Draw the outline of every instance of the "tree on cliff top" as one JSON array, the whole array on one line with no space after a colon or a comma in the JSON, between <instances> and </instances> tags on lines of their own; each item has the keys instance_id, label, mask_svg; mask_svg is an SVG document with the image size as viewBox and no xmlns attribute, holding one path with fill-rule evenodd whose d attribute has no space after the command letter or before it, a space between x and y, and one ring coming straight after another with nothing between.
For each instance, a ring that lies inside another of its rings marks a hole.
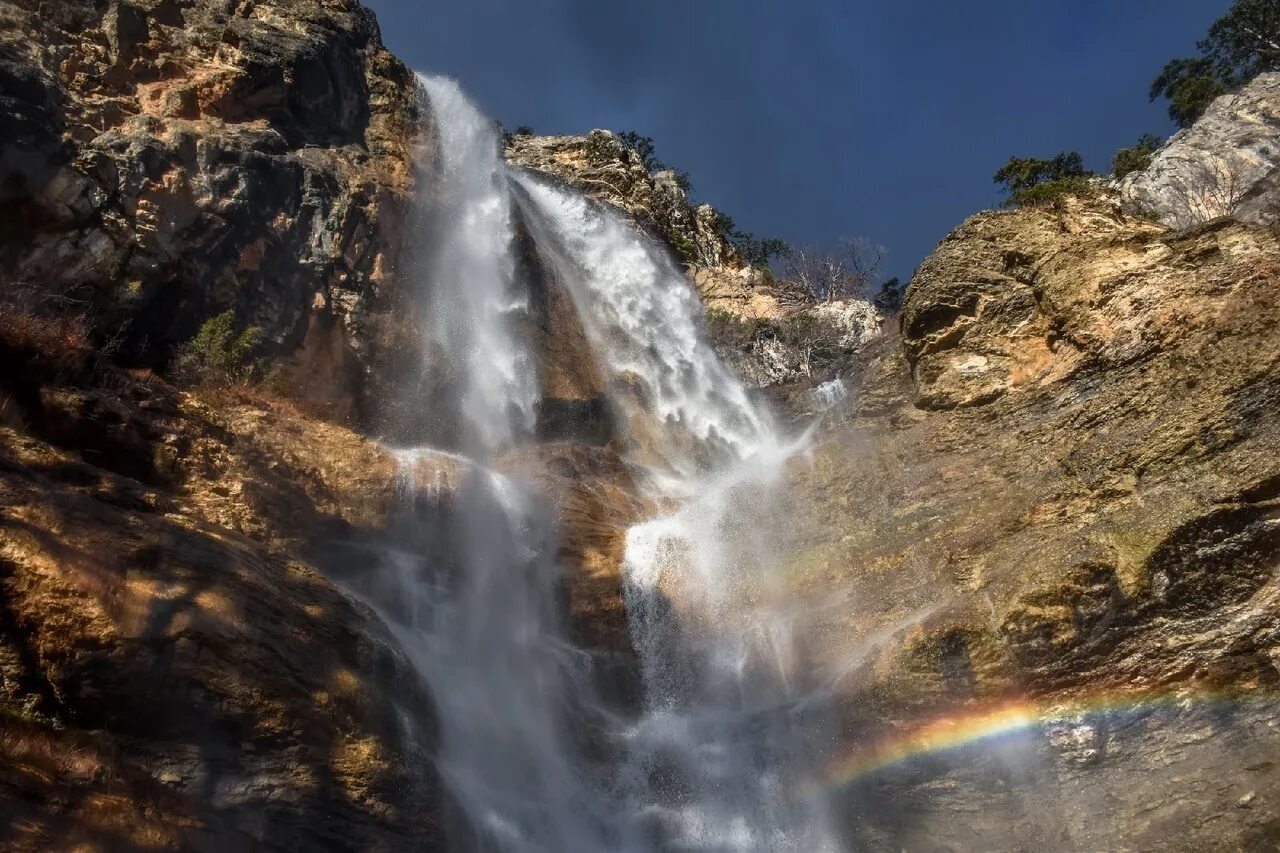
<instances>
[{"instance_id":1,"label":"tree on cliff top","mask_svg":"<svg viewBox=\"0 0 1280 853\"><path fill-rule=\"evenodd\" d=\"M678 185L687 193L691 191L691 182L687 172L670 166L656 156L656 147L652 137L642 135L635 131L625 131L617 134L618 140L637 154L641 159L645 167L651 174L664 171L672 172Z\"/></svg>"},{"instance_id":2,"label":"tree on cliff top","mask_svg":"<svg viewBox=\"0 0 1280 853\"><path fill-rule=\"evenodd\" d=\"M1216 97L1243 85L1262 72L1280 70L1280 0L1237 0L1230 9L1211 26L1206 37L1196 43L1201 56L1179 58L1169 61L1152 84L1149 95L1151 101L1164 97L1169 100L1169 116L1181 127L1188 127L1200 117Z\"/></svg>"},{"instance_id":3,"label":"tree on cliff top","mask_svg":"<svg viewBox=\"0 0 1280 853\"><path fill-rule=\"evenodd\" d=\"M1084 167L1082 155L1074 151L1064 151L1051 158L1025 158L1013 157L994 174L993 181L1001 185L1007 196L1004 206L1019 206L1049 202L1063 194L1087 192L1090 188L1089 173Z\"/></svg>"},{"instance_id":4,"label":"tree on cliff top","mask_svg":"<svg viewBox=\"0 0 1280 853\"><path fill-rule=\"evenodd\" d=\"M1159 149L1161 142L1160 138L1152 134L1143 134L1134 146L1121 149L1114 155L1112 162L1112 174L1115 179L1120 179L1133 172L1145 169L1150 163L1155 152Z\"/></svg>"}]
</instances>

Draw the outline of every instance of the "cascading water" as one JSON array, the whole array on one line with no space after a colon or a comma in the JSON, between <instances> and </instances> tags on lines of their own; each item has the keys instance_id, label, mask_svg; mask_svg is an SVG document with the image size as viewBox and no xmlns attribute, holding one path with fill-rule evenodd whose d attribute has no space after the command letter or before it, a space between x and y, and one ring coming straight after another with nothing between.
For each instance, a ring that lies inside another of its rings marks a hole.
<instances>
[{"instance_id":1,"label":"cascading water","mask_svg":"<svg viewBox=\"0 0 1280 853\"><path fill-rule=\"evenodd\" d=\"M646 693L644 711L628 733L628 790L638 814L656 822L667 845L680 849L762 851L836 850L821 803L793 801L788 792L814 758L805 747L822 725L817 705L799 693L792 679L791 617L777 605L771 530L779 507L774 492L786 462L802 450L806 440L784 441L771 420L716 357L700 327L700 305L689 282L664 251L617 214L541 180L523 175L519 181L530 225L550 266L571 292L588 334L613 378L630 392L632 434L643 430L645 446L632 446L637 462L650 462L652 497L682 502L677 512L633 527L628 533L624 577L633 643L641 658Z\"/></svg>"},{"instance_id":2,"label":"cascading water","mask_svg":"<svg viewBox=\"0 0 1280 853\"><path fill-rule=\"evenodd\" d=\"M417 468L444 463L456 471L447 518L428 554L386 553L378 569L350 585L383 616L431 690L439 725L437 760L441 777L462 813L459 847L464 849L552 851L616 849L627 843L611 812L600 774L588 769L575 734L594 704L582 657L566 640L557 605L554 530L519 475L491 470L496 456L527 439L534 429L538 366L526 342L528 295L516 276L510 194L494 127L449 80L420 78L420 89L435 126L436 196L427 199L419 274L430 288L425 297L432 319L427 357L443 361L465 457L422 448L400 452L411 503L432 496L412 493Z\"/></svg>"},{"instance_id":3,"label":"cascading water","mask_svg":"<svg viewBox=\"0 0 1280 853\"><path fill-rule=\"evenodd\" d=\"M461 442L468 450L484 454L507 447L533 430L538 389L536 366L527 341L528 291L516 281L511 200L494 125L473 106L452 79L418 78L424 104L435 118L436 194L422 213L424 261L420 277L431 285L426 293L432 359L437 365L452 368L447 380L455 390L454 404L465 426Z\"/></svg>"},{"instance_id":4,"label":"cascading water","mask_svg":"<svg viewBox=\"0 0 1280 853\"><path fill-rule=\"evenodd\" d=\"M820 807L789 794L810 762L816 716L795 685L790 618L775 602L769 529L772 487L799 444L789 445L712 352L701 333L699 300L667 254L621 217L528 175L511 173L500 158L496 131L450 80L422 78L419 84L434 127L433 196L424 199L421 273L430 319L427 372L435 372L452 409L451 441L466 457L423 448L401 451L406 484L417 482L420 467L438 464L453 472L445 521L428 531L422 549L388 549L375 569L348 584L384 618L432 692L439 723L437 766L461 816L458 849L530 851L819 851L835 848ZM626 720L610 715L595 697L587 656L571 645L557 602L556 530L510 462L512 448L534 441L539 388L537 356L530 344L530 292L515 260L516 204L549 274L567 288L624 426L628 452L655 504L677 507L671 514L637 525L626 537L625 588L633 641L643 672L645 700ZM411 502L431 501L432 495L409 486Z\"/></svg>"}]
</instances>

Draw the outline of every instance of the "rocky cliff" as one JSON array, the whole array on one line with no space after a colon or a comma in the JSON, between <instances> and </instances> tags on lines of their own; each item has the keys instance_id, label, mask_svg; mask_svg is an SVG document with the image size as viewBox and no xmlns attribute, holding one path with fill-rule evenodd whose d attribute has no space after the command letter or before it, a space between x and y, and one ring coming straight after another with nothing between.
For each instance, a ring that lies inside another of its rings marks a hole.
<instances>
[{"instance_id":1,"label":"rocky cliff","mask_svg":"<svg viewBox=\"0 0 1280 853\"><path fill-rule=\"evenodd\" d=\"M396 228L412 185L409 151L417 118L411 77L381 46L374 16L356 2L175 2L171 0L34 2L10 0L0 5L0 260L8 281L5 298L19 309L53 314L74 305L86 317L93 339L126 364L161 368L209 316L231 309L239 327L257 326L264 334L260 354L276 359L297 396L338 418L367 417L379 398L375 380L394 373L395 352L409 337L398 320L397 289L387 286L399 242Z\"/></svg>"},{"instance_id":2,"label":"rocky cliff","mask_svg":"<svg viewBox=\"0 0 1280 853\"><path fill-rule=\"evenodd\" d=\"M380 422L383 386L416 351L407 277L396 275L418 117L410 75L381 48L370 13L347 1L10 3L0 33L0 262L9 277L0 325L0 843L7 849L440 849L451 811L434 774L432 706L378 616L338 589L333 578L365 571L373 547L437 548L460 472L448 455L421 455L412 471L356 428ZM688 261L727 359L756 385L790 388L799 414L815 381L839 374L851 393L827 413L810 459L790 470L784 582L813 682L840 697L828 779L848 842L860 849L1271 849L1277 843L1280 495L1280 243L1271 229L1225 218L1177 231L1103 200L976 215L947 237L911 282L899 332L872 336L878 321L857 304L793 307L731 251L708 208L692 206L671 175L654 175L610 133L580 137L514 137L507 156L627 211ZM619 568L626 527L650 514L610 445L610 428L565 295L549 287L537 311L548 444L536 446L544 500L560 513L566 608L623 701L634 684ZM257 389L185 387L156 373L206 319L230 308L239 328L258 325L292 402ZM1035 717L1016 740L970 747L937 731ZM1247 117L1275 112L1262 79ZM1227 152L1211 119L1198 137ZM406 502L402 477L431 485ZM831 363L802 363L819 351L844 353Z\"/></svg>"},{"instance_id":3,"label":"rocky cliff","mask_svg":"<svg viewBox=\"0 0 1280 853\"><path fill-rule=\"evenodd\" d=\"M1276 843L1276 746L1280 587L1280 430L1280 246L1274 231L1227 220L1179 232L1122 214L1113 203L1065 201L1057 207L977 214L948 236L917 273L906 296L900 340L881 342L841 424L830 424L811 469L797 471L794 483L809 519L797 527L794 584L812 598L810 646L816 665L846 697L846 738L855 745L840 782L850 836L869 849L1259 849ZM939 716L957 726L1028 705L1050 723L1014 742L925 755L875 771L853 772L873 759L877 740L900 743Z\"/></svg>"},{"instance_id":4,"label":"rocky cliff","mask_svg":"<svg viewBox=\"0 0 1280 853\"><path fill-rule=\"evenodd\" d=\"M428 751L433 733L429 702L379 621L321 575L315 544L338 532L383 531L402 513L395 462L379 445L303 411L357 424L375 419L381 378L392 380L409 332L393 271L403 209L413 187L409 153L417 120L411 77L381 46L372 13L353 2L17 2L0 2L0 260L6 280L0 306L0 666L0 846L14 850L111 849L430 849L438 843L441 808ZM185 392L155 375L210 316L229 310L238 329L254 327L296 406L238 390ZM397 683L400 708L382 700Z\"/></svg>"},{"instance_id":5,"label":"rocky cliff","mask_svg":"<svg viewBox=\"0 0 1280 853\"><path fill-rule=\"evenodd\" d=\"M1193 126L1177 132L1154 156L1148 167L1123 178L1118 187L1131 210L1153 217L1173 227L1187 227L1227 215L1263 226L1280 220L1280 78L1280 73L1263 73L1239 91L1219 97Z\"/></svg>"}]
</instances>

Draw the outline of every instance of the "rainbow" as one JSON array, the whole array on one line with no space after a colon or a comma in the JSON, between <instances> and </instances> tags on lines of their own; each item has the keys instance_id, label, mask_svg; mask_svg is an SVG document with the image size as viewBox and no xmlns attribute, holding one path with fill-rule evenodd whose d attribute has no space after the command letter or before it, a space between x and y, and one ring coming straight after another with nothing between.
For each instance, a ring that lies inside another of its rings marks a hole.
<instances>
[{"instance_id":1,"label":"rainbow","mask_svg":"<svg viewBox=\"0 0 1280 853\"><path fill-rule=\"evenodd\" d=\"M1146 713L1163 708L1179 708L1205 704L1235 704L1255 692L1240 686L1231 691L1194 685L1182 685L1178 687L1152 690L1109 690L1068 698L1043 699L1017 698L957 709L932 718L901 724L877 738L861 744L852 752L828 764L819 776L802 784L797 792L804 796L847 785L877 772L917 757L940 753L981 742L1036 731L1057 721L1091 716Z\"/></svg>"}]
</instances>

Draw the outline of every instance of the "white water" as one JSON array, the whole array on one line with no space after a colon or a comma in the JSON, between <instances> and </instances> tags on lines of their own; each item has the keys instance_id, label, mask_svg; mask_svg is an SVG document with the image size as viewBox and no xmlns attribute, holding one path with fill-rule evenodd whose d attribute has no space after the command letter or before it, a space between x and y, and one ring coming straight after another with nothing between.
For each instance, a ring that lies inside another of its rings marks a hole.
<instances>
[{"instance_id":1,"label":"white water","mask_svg":"<svg viewBox=\"0 0 1280 853\"><path fill-rule=\"evenodd\" d=\"M510 174L500 159L494 128L449 80L422 79L438 149L437 195L424 199L426 260L422 267L431 317L428 369L447 377L465 458L426 449L402 451L406 484L422 480L412 472L436 464L455 472L447 490L409 489L413 504L450 496L439 527L424 528L421 552L394 550L351 585L387 622L431 690L439 725L437 759L441 777L460 813L452 842L457 849L529 851L820 851L837 849L820 804L790 796L815 757L809 751L819 723L796 685L791 618L776 602L772 525L786 510L773 499L783 467L804 445L781 439L771 418L721 364L704 338L697 295L664 250L619 216L531 176ZM493 458L535 435L539 369L527 339L530 293L518 275L514 249L516 203L548 270L568 289L597 359L608 376L611 404L622 418L631 461L647 470L651 497L678 508L628 531L624 572L628 613L645 689L644 704L623 721L607 713L596 697L586 656L571 646L557 603L556 531L520 478L491 471Z\"/></svg>"},{"instance_id":2,"label":"white water","mask_svg":"<svg viewBox=\"0 0 1280 853\"><path fill-rule=\"evenodd\" d=\"M630 805L661 826L665 843L677 849L760 851L820 851L837 849L820 804L794 802L788 794L813 757L806 753L805 735L816 731L817 720L804 720L792 675L797 665L789 614L775 606L777 556L771 549L781 505L776 488L786 463L804 449L804 439L788 442L711 350L701 326L701 306L690 284L665 251L618 214L537 178L522 176L530 227L551 267L569 290L599 357L619 385L641 384L644 409L630 420L657 420L661 426L633 451L636 460L664 462L651 479L656 498L681 498L678 511L633 527L628 533L624 570L632 643L641 657L646 707L627 735Z\"/></svg>"},{"instance_id":3,"label":"white water","mask_svg":"<svg viewBox=\"0 0 1280 853\"><path fill-rule=\"evenodd\" d=\"M460 444L476 452L491 452L508 446L532 432L539 389L536 368L526 336L529 310L528 291L516 282L511 198L495 125L472 105L453 80L419 77L419 84L435 121L437 175L432 183L437 195L425 209L426 275L430 285L427 315L432 325L429 343L435 345L434 356L452 369L448 377L456 389L456 402L466 426Z\"/></svg>"}]
</instances>

